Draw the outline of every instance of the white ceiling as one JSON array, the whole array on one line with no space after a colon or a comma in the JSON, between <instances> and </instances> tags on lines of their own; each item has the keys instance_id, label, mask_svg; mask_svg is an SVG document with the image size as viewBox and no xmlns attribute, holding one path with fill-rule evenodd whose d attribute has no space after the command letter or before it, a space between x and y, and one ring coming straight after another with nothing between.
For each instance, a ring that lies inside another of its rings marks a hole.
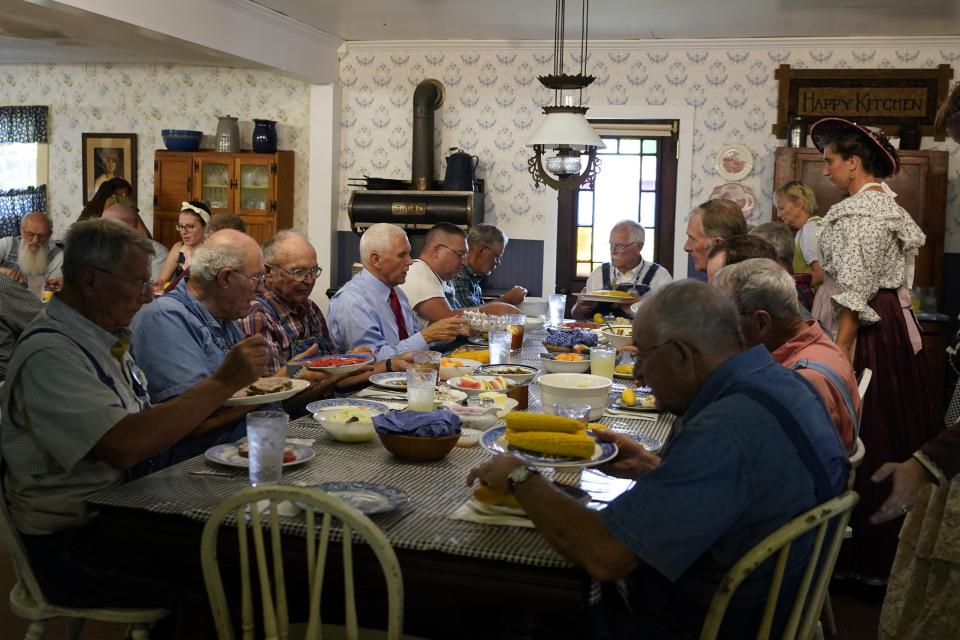
<instances>
[{"instance_id":1,"label":"white ceiling","mask_svg":"<svg viewBox=\"0 0 960 640\"><path fill-rule=\"evenodd\" d=\"M602 40L832 36L939 36L960 34L959 0L594 0L590 4L590 38ZM348 41L474 39L479 40L551 40L555 1L551 0L259 0L259 4ZM580 1L572 0L567 4L568 22L579 32Z\"/></svg>"},{"instance_id":2,"label":"white ceiling","mask_svg":"<svg viewBox=\"0 0 960 640\"><path fill-rule=\"evenodd\" d=\"M818 36L878 36L911 37L960 35L960 0L592 0L589 32L592 40L638 40L793 37ZM251 25L267 24L316 42L425 41L449 40L548 41L552 37L554 0L257 0L194 0L206 13L182 16L197 33L218 33L228 38L222 27L241 14ZM102 62L171 63L278 68L281 72L310 77L310 71L279 63L251 47L229 47L203 46L186 40L176 20L171 27L143 28L160 23L140 18L159 8L155 0L0 0L0 63L37 62ZM568 30L579 32L579 2L571 0ZM280 50L285 43L275 41L254 43ZM334 75L337 60L331 59Z\"/></svg>"}]
</instances>

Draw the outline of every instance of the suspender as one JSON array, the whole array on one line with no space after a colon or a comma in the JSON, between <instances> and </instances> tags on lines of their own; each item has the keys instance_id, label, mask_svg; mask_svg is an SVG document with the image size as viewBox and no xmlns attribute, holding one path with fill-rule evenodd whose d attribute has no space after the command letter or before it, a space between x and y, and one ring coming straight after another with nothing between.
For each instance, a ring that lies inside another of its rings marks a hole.
<instances>
[{"instance_id":1,"label":"suspender","mask_svg":"<svg viewBox=\"0 0 960 640\"><path fill-rule=\"evenodd\" d=\"M808 368L816 371L824 375L841 397L852 421L854 431L853 436L854 447L859 433L860 423L852 398L846 385L837 372L822 363L806 359L800 359L792 364L789 368L795 370L803 368Z\"/></svg>"},{"instance_id":2,"label":"suspender","mask_svg":"<svg viewBox=\"0 0 960 640\"><path fill-rule=\"evenodd\" d=\"M760 388L745 385L736 387L734 391L747 396L760 404L774 415L786 435L791 442L811 477L814 482L817 502L822 503L838 494L832 486L822 461L814 449L809 439L802 429L798 421L785 407L780 401Z\"/></svg>"},{"instance_id":3,"label":"suspender","mask_svg":"<svg viewBox=\"0 0 960 640\"><path fill-rule=\"evenodd\" d=\"M649 268L641 280L636 280L631 284L624 284L618 285L617 289L622 290L635 290L639 296L646 293L651 289L650 285L653 279L660 267L657 263L651 262ZM612 290L611 269L611 263L604 263L601 265L602 285L604 290Z\"/></svg>"},{"instance_id":4,"label":"suspender","mask_svg":"<svg viewBox=\"0 0 960 640\"><path fill-rule=\"evenodd\" d=\"M42 327L33 330L21 336L20 341L21 343L35 335L44 333L61 335L72 341L80 350L85 356L94 368L99 381L113 391L119 400L123 409L127 408L126 402L118 390L114 380L105 370L91 353L81 344L71 336L55 329ZM145 398L147 392L142 387L136 376L131 373L131 379L135 394L141 398Z\"/></svg>"}]
</instances>

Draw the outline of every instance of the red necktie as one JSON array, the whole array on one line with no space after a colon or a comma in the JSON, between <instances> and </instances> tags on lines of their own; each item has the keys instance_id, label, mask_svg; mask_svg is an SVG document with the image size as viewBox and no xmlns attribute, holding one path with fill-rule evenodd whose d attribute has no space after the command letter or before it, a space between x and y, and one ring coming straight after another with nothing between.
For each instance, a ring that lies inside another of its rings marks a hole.
<instances>
[{"instance_id":1,"label":"red necktie","mask_svg":"<svg viewBox=\"0 0 960 640\"><path fill-rule=\"evenodd\" d=\"M397 323L399 338L401 341L406 339L409 337L406 325L404 319L399 299L394 288L391 288L389 299L391 308Z\"/></svg>"}]
</instances>

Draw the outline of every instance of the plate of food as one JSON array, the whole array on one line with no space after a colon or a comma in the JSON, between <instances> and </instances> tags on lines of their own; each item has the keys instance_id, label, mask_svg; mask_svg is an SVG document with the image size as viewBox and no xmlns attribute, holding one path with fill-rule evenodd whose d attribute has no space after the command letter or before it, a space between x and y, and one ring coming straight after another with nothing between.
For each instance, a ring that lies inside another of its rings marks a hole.
<instances>
[{"instance_id":1,"label":"plate of food","mask_svg":"<svg viewBox=\"0 0 960 640\"><path fill-rule=\"evenodd\" d=\"M486 430L481 439L482 446L495 453L513 452L534 466L560 467L590 467L604 463L615 458L619 450L615 444L607 442L598 442L584 432L572 433L548 433L554 440L565 435L572 445L583 449L583 455L559 455L536 451L518 446L511 442L519 442L530 445L529 432L512 432L508 436L506 428L501 426Z\"/></svg>"},{"instance_id":2,"label":"plate of food","mask_svg":"<svg viewBox=\"0 0 960 640\"><path fill-rule=\"evenodd\" d=\"M378 387L392 391L406 392L406 376L405 372L386 372L372 375L369 379L370 383Z\"/></svg>"},{"instance_id":3,"label":"plate of food","mask_svg":"<svg viewBox=\"0 0 960 640\"><path fill-rule=\"evenodd\" d=\"M441 385L435 389L434 404L439 407L439 406L445 403L450 402L458 404L467 398L467 393Z\"/></svg>"},{"instance_id":4,"label":"plate of food","mask_svg":"<svg viewBox=\"0 0 960 640\"><path fill-rule=\"evenodd\" d=\"M389 512L397 509L410 502L410 497L405 491L389 485L359 481L349 482L328 482L312 485L308 488L318 489L342 500L365 515L371 515Z\"/></svg>"},{"instance_id":5,"label":"plate of food","mask_svg":"<svg viewBox=\"0 0 960 640\"><path fill-rule=\"evenodd\" d=\"M324 372L332 374L339 374L352 372L374 361L374 356L369 354L335 354L331 355L323 355L313 356L292 361L289 363L304 366L311 370Z\"/></svg>"},{"instance_id":6,"label":"plate of food","mask_svg":"<svg viewBox=\"0 0 960 640\"><path fill-rule=\"evenodd\" d=\"M626 388L621 391L613 390L609 396L609 405L611 409L623 411L648 412L657 412L655 396L652 393Z\"/></svg>"},{"instance_id":7,"label":"plate of food","mask_svg":"<svg viewBox=\"0 0 960 640\"><path fill-rule=\"evenodd\" d=\"M486 346L490 343L485 335L477 335L473 336L469 336L466 341L470 344L480 346Z\"/></svg>"},{"instance_id":8,"label":"plate of food","mask_svg":"<svg viewBox=\"0 0 960 640\"><path fill-rule=\"evenodd\" d=\"M479 513L486 515L501 515L525 517L526 513L515 496L511 494L501 492L487 485L480 485L474 490L470 507ZM590 494L578 487L550 482L555 488L567 494L581 504L587 505L591 500Z\"/></svg>"},{"instance_id":9,"label":"plate of food","mask_svg":"<svg viewBox=\"0 0 960 640\"><path fill-rule=\"evenodd\" d=\"M306 380L281 377L266 377L259 380L238 391L230 398L224 402L224 406L250 406L282 401L299 393L309 387L310 383Z\"/></svg>"},{"instance_id":10,"label":"plate of food","mask_svg":"<svg viewBox=\"0 0 960 640\"><path fill-rule=\"evenodd\" d=\"M571 294L582 300L593 302L600 302L623 303L636 296L629 291L605 290L597 290L586 293L577 293Z\"/></svg>"},{"instance_id":11,"label":"plate of food","mask_svg":"<svg viewBox=\"0 0 960 640\"><path fill-rule=\"evenodd\" d=\"M239 468L249 468L249 453L247 440L243 439L237 442L216 445L205 452L205 456L208 460L222 465ZM312 447L289 441L285 443L284 451L283 466L287 467L299 465L315 457L316 453Z\"/></svg>"},{"instance_id":12,"label":"plate of food","mask_svg":"<svg viewBox=\"0 0 960 640\"><path fill-rule=\"evenodd\" d=\"M634 379L633 371L634 367L633 363L623 363L615 366L614 371L614 377L619 379L632 380Z\"/></svg>"},{"instance_id":13,"label":"plate of food","mask_svg":"<svg viewBox=\"0 0 960 640\"><path fill-rule=\"evenodd\" d=\"M455 390L460 391L468 395L477 395L484 392L491 391L506 391L516 386L515 382L503 376L481 375L463 375L446 381L447 385Z\"/></svg>"}]
</instances>

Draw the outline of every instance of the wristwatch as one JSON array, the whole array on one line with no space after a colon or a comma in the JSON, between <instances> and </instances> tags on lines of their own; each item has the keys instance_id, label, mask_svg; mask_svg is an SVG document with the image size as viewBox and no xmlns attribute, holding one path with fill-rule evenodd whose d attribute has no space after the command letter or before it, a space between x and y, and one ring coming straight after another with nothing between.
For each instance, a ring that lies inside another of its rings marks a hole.
<instances>
[{"instance_id":1,"label":"wristwatch","mask_svg":"<svg viewBox=\"0 0 960 640\"><path fill-rule=\"evenodd\" d=\"M511 492L514 492L519 485L527 480L532 476L541 474L536 468L527 466L518 466L512 470L507 479Z\"/></svg>"}]
</instances>

